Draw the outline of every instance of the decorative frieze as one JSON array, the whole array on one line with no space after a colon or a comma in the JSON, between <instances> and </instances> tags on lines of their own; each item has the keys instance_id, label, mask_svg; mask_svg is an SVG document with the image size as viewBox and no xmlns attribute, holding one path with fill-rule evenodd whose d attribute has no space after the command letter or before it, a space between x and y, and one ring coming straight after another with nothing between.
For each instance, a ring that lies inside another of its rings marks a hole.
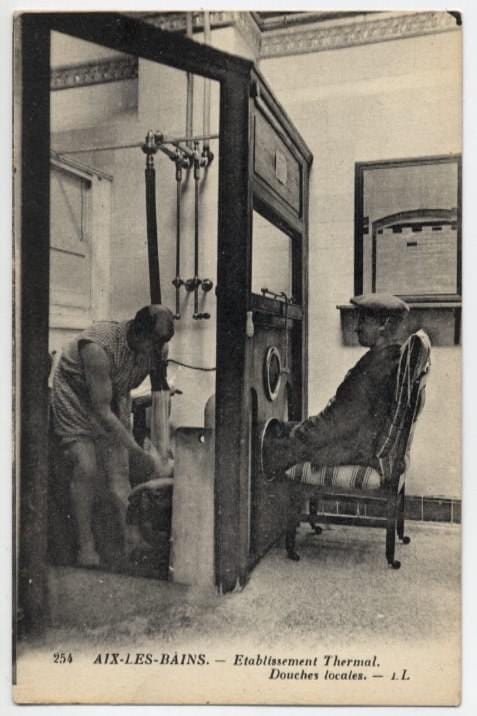
<instances>
[{"instance_id":1,"label":"decorative frieze","mask_svg":"<svg viewBox=\"0 0 477 716\"><path fill-rule=\"evenodd\" d=\"M138 59L134 57L114 57L80 64L68 65L56 67L51 70L51 90L61 90L105 83L136 79L138 75Z\"/></svg>"},{"instance_id":2,"label":"decorative frieze","mask_svg":"<svg viewBox=\"0 0 477 716\"><path fill-rule=\"evenodd\" d=\"M305 13L307 23L290 25L271 30L260 30L254 12L210 11L210 22L212 29L234 25L249 45L257 59L324 51L434 33L452 31L458 28L455 16L445 11L401 12L376 12L310 22L312 13ZM97 84L135 79L138 75L138 58L124 56L109 58L86 63L56 67L51 70L51 90L59 90ZM164 30L185 33L186 29L186 13L182 12L150 13L127 13ZM198 32L203 31L203 12L193 12L192 17L193 31Z\"/></svg>"},{"instance_id":3,"label":"decorative frieze","mask_svg":"<svg viewBox=\"0 0 477 716\"><path fill-rule=\"evenodd\" d=\"M252 50L255 57L259 58L262 34L255 18L255 14L247 11L209 11L210 25L212 29L235 26ZM139 18L148 23L167 31L186 33L186 12L164 12L162 13L149 13L133 14L134 17ZM204 12L192 12L192 27L194 32L203 32Z\"/></svg>"},{"instance_id":4,"label":"decorative frieze","mask_svg":"<svg viewBox=\"0 0 477 716\"><path fill-rule=\"evenodd\" d=\"M172 32L186 33L186 12L165 12L159 13L148 12L144 13L126 13L137 19L140 19L158 28ZM234 15L241 14L250 14L248 13L237 13L226 11L210 11L209 14L211 28L222 27L231 25L235 23ZM193 31L198 32L203 30L203 12L192 12L192 23Z\"/></svg>"},{"instance_id":5,"label":"decorative frieze","mask_svg":"<svg viewBox=\"0 0 477 716\"><path fill-rule=\"evenodd\" d=\"M251 12L233 12L234 18L237 29L247 42L251 48L258 61L261 54L262 34Z\"/></svg>"},{"instance_id":6,"label":"decorative frieze","mask_svg":"<svg viewBox=\"0 0 477 716\"><path fill-rule=\"evenodd\" d=\"M434 12L399 12L361 15L352 19L323 21L314 25L296 26L262 33L261 58L317 52L428 34L457 30L456 18L446 11L436 11Z\"/></svg>"},{"instance_id":7,"label":"decorative frieze","mask_svg":"<svg viewBox=\"0 0 477 716\"><path fill-rule=\"evenodd\" d=\"M281 27L269 30L265 21L260 25L258 13L249 12L211 11L210 22L212 28L235 25L249 43L258 59L262 58L322 51L453 30L458 28L456 17L446 11L337 13L303 13L303 24L298 21L299 13L294 14L292 18L284 19ZM165 30L180 32L186 32L186 13L144 13L141 19ZM194 31L203 31L203 12L194 12L191 17Z\"/></svg>"}]
</instances>

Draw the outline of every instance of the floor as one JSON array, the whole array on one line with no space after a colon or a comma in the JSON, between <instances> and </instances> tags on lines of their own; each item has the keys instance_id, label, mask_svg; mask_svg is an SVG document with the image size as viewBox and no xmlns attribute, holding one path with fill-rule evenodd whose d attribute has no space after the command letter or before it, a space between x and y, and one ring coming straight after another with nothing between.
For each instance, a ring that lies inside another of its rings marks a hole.
<instances>
[{"instance_id":1,"label":"floor","mask_svg":"<svg viewBox=\"0 0 477 716\"><path fill-rule=\"evenodd\" d=\"M456 705L460 696L460 525L409 521L410 545L399 545L397 556L403 564L399 570L388 568L384 555L384 530L329 525L318 537L306 524L300 527L297 545L302 560L294 563L286 558L283 547L273 548L257 566L244 590L220 596L212 590L199 590L175 583L73 568L52 568L50 575L50 628L41 643L22 642L18 645L15 696L19 703L174 703L281 704ZM256 662L265 659L297 659L308 668L270 668L270 663ZM147 653L151 659L148 666L134 666L135 658L144 659ZM117 653L120 664L105 663L112 652ZM182 660L202 658L202 666ZM57 664L57 658L71 659L72 663Z\"/></svg>"},{"instance_id":2,"label":"floor","mask_svg":"<svg viewBox=\"0 0 477 716\"><path fill-rule=\"evenodd\" d=\"M142 638L191 643L222 638L225 627L230 638L244 639L251 634L262 644L273 643L276 638L294 640L308 637L311 631L323 641L345 639L351 632L356 639L381 636L388 641L405 639L416 640L455 634L459 631L460 611L460 529L458 525L408 522L411 544L397 546L397 556L402 562L401 570L388 569L384 556L384 531L328 525L320 536L314 535L306 524L301 526L297 542L302 561L295 563L286 559L283 548L275 548L257 565L244 591L221 596L205 592L198 593L186 586L146 579L71 568L53 568L50 575L50 600L52 624L46 641L70 640L75 641L124 643Z\"/></svg>"}]
</instances>

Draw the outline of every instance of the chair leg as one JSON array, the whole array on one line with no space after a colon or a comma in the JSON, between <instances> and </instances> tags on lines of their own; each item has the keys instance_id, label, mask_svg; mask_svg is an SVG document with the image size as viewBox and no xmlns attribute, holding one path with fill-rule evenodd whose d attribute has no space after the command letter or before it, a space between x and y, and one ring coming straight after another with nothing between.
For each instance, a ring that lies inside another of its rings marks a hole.
<instances>
[{"instance_id":1,"label":"chair leg","mask_svg":"<svg viewBox=\"0 0 477 716\"><path fill-rule=\"evenodd\" d=\"M399 510L397 524L397 534L400 541L404 544L409 544L411 540L410 537L404 534L404 528L405 522L404 518L405 502L405 488L403 485L399 498Z\"/></svg>"},{"instance_id":2,"label":"chair leg","mask_svg":"<svg viewBox=\"0 0 477 716\"><path fill-rule=\"evenodd\" d=\"M296 550L296 525L292 526L288 524L286 535L286 547L287 557L293 561L299 561L300 557Z\"/></svg>"},{"instance_id":3,"label":"chair leg","mask_svg":"<svg viewBox=\"0 0 477 716\"><path fill-rule=\"evenodd\" d=\"M386 558L389 565L393 567L393 569L399 569L401 565L400 561L395 559L395 550L396 524L397 498L393 496L389 501L388 505L388 509L386 531Z\"/></svg>"},{"instance_id":4,"label":"chair leg","mask_svg":"<svg viewBox=\"0 0 477 716\"><path fill-rule=\"evenodd\" d=\"M300 520L302 497L300 486L299 484L290 483L288 487L287 521L286 534L286 547L287 557L294 561L299 561L300 557L296 550L296 533Z\"/></svg>"},{"instance_id":5,"label":"chair leg","mask_svg":"<svg viewBox=\"0 0 477 716\"><path fill-rule=\"evenodd\" d=\"M318 535L322 533L322 529L317 523L318 519L317 512L317 500L314 498L310 498L309 503L309 523L314 532Z\"/></svg>"}]
</instances>

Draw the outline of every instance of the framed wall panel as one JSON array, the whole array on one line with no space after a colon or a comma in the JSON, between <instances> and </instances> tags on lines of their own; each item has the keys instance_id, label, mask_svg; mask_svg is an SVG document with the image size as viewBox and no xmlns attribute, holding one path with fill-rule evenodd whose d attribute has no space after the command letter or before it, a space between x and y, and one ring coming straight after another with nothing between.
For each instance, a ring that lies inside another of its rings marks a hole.
<instances>
[{"instance_id":1,"label":"framed wall panel","mask_svg":"<svg viewBox=\"0 0 477 716\"><path fill-rule=\"evenodd\" d=\"M363 293L387 290L412 302L419 301L439 302L448 301L459 302L461 298L461 158L457 155L449 155L356 164L355 219L355 293Z\"/></svg>"}]
</instances>

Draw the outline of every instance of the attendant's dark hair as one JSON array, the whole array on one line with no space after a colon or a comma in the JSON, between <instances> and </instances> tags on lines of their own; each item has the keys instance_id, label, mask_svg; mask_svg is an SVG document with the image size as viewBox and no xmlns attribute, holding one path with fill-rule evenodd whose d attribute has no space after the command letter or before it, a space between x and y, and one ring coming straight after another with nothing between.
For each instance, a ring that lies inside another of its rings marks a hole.
<instances>
[{"instance_id":1,"label":"attendant's dark hair","mask_svg":"<svg viewBox=\"0 0 477 716\"><path fill-rule=\"evenodd\" d=\"M152 314L149 306L145 306L137 312L133 321L134 331L137 336L146 337L152 335L155 327L157 315Z\"/></svg>"}]
</instances>

